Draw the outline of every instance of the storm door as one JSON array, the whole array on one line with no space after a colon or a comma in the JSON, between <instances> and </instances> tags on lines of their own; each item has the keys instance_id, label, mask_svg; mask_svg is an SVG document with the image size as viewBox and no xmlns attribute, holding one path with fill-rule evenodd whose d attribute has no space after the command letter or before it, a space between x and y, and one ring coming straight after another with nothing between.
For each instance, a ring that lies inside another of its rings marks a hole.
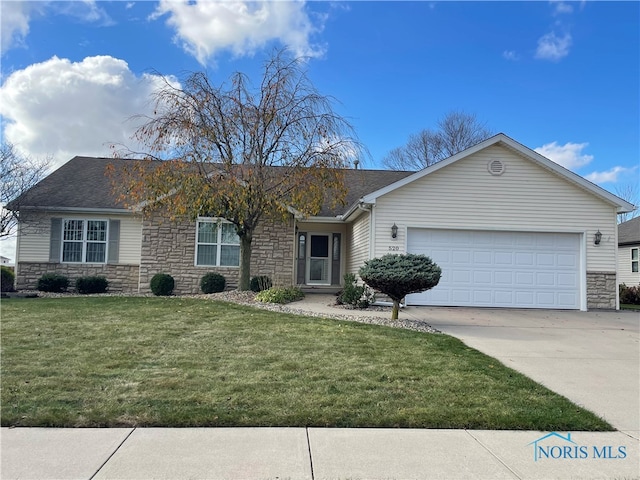
<instances>
[{"instance_id":1,"label":"storm door","mask_svg":"<svg viewBox=\"0 0 640 480\"><path fill-rule=\"evenodd\" d=\"M331 278L330 243L330 234L315 234L311 233L309 236L307 262L307 284L316 285L331 285Z\"/></svg>"}]
</instances>

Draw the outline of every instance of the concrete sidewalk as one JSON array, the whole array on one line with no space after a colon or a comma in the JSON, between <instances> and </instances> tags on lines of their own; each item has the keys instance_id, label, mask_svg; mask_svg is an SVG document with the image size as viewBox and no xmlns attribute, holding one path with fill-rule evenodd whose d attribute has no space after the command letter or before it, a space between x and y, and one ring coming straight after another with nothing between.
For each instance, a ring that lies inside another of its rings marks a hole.
<instances>
[{"instance_id":1,"label":"concrete sidewalk","mask_svg":"<svg viewBox=\"0 0 640 480\"><path fill-rule=\"evenodd\" d=\"M492 479L564 479L640 478L639 441L620 432L597 433L583 432L547 436L547 432L513 431L285 428L194 428L86 429L2 428L1 433L1 465L0 476L3 480L24 479L195 479Z\"/></svg>"}]
</instances>

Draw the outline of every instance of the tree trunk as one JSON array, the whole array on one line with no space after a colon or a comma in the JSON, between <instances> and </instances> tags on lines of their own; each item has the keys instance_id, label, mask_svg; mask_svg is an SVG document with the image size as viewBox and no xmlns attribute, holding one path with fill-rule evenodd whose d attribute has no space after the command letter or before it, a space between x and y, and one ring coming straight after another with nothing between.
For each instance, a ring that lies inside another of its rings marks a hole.
<instances>
[{"instance_id":1,"label":"tree trunk","mask_svg":"<svg viewBox=\"0 0 640 480\"><path fill-rule=\"evenodd\" d=\"M393 304L392 315L391 320L397 320L399 311L400 303L399 301L393 300Z\"/></svg>"},{"instance_id":2,"label":"tree trunk","mask_svg":"<svg viewBox=\"0 0 640 480\"><path fill-rule=\"evenodd\" d=\"M245 234L240 237L240 272L238 286L238 290L245 291L250 290L250 277L251 273L250 270L252 247L252 232L245 232Z\"/></svg>"}]
</instances>

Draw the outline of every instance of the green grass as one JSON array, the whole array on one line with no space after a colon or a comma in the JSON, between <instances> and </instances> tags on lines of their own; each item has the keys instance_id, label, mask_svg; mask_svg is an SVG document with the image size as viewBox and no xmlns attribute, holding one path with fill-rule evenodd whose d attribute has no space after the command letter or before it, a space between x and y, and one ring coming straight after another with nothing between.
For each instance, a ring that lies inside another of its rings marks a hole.
<instances>
[{"instance_id":1,"label":"green grass","mask_svg":"<svg viewBox=\"0 0 640 480\"><path fill-rule=\"evenodd\" d=\"M611 426L591 413L451 337L349 322L296 316L205 300L173 298L84 297L53 299L2 299L1 425L6 426L291 426L464 428L479 429L522 429L548 431L612 430Z\"/></svg>"},{"instance_id":2,"label":"green grass","mask_svg":"<svg viewBox=\"0 0 640 480\"><path fill-rule=\"evenodd\" d=\"M621 304L620 307L623 310L640 310L640 305L630 304Z\"/></svg>"}]
</instances>

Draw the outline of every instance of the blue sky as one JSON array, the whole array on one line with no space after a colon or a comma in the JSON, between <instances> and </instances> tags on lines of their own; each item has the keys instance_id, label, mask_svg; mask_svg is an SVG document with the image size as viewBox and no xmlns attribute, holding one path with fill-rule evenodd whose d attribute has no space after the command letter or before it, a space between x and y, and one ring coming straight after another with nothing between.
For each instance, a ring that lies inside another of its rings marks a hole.
<instances>
[{"instance_id":1,"label":"blue sky","mask_svg":"<svg viewBox=\"0 0 640 480\"><path fill-rule=\"evenodd\" d=\"M56 166L76 155L109 156L108 142L128 143L135 125L127 118L148 111L147 101L159 74L181 77L187 72L206 70L214 83L221 83L233 71L244 71L257 81L264 57L276 47L288 46L293 52L312 56L308 63L309 77L321 92L339 99L338 111L349 119L372 156L364 167L379 168L384 155L421 129L435 127L438 119L454 109L474 114L494 131L503 133L614 192L626 184L638 184L640 155L640 2L364 2L300 2L180 1L86 1L67 2L1 1L2 41L0 104L2 138L33 157L53 156Z\"/></svg>"}]
</instances>

